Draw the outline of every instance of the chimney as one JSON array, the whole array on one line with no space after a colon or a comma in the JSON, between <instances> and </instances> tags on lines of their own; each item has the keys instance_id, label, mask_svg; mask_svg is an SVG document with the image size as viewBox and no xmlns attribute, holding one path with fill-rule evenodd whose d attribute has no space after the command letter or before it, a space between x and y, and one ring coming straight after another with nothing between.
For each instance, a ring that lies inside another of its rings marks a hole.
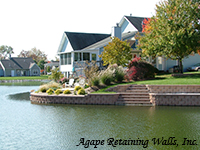
<instances>
[{"instance_id":1,"label":"chimney","mask_svg":"<svg viewBox=\"0 0 200 150\"><path fill-rule=\"evenodd\" d=\"M118 23L117 22L116 26L112 27L112 31L111 36L114 37L118 37L121 41L122 36L121 38L121 26L120 28Z\"/></svg>"}]
</instances>

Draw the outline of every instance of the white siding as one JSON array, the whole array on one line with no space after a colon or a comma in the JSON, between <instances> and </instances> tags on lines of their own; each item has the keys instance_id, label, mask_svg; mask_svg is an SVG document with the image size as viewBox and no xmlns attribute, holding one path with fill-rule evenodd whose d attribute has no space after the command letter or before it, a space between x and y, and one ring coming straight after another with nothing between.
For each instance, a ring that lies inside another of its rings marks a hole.
<instances>
[{"instance_id":1,"label":"white siding","mask_svg":"<svg viewBox=\"0 0 200 150\"><path fill-rule=\"evenodd\" d=\"M198 63L200 63L200 55L198 54L193 55L195 56L189 55L188 58L184 58L183 61L183 70L186 71L187 71L187 68L192 66Z\"/></svg>"},{"instance_id":2,"label":"white siding","mask_svg":"<svg viewBox=\"0 0 200 150\"><path fill-rule=\"evenodd\" d=\"M68 39L66 39L67 43L66 48L64 52L72 52L73 50L73 49L70 42L69 43Z\"/></svg>"},{"instance_id":3,"label":"white siding","mask_svg":"<svg viewBox=\"0 0 200 150\"><path fill-rule=\"evenodd\" d=\"M168 59L167 58L166 63L165 71L169 70L169 68L171 68L176 65L178 65L177 62L177 60Z\"/></svg>"},{"instance_id":4,"label":"white siding","mask_svg":"<svg viewBox=\"0 0 200 150\"><path fill-rule=\"evenodd\" d=\"M72 65L61 65L60 67L60 71L63 72L72 71Z\"/></svg>"},{"instance_id":5,"label":"white siding","mask_svg":"<svg viewBox=\"0 0 200 150\"><path fill-rule=\"evenodd\" d=\"M124 33L131 31L138 31L131 23L126 20L125 20L121 26L121 30L123 34Z\"/></svg>"}]
</instances>

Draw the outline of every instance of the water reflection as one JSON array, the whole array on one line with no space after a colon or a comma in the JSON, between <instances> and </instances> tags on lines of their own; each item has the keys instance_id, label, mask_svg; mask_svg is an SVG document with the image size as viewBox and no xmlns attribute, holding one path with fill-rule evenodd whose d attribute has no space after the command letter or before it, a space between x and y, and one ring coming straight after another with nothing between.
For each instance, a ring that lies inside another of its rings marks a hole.
<instances>
[{"instance_id":1,"label":"water reflection","mask_svg":"<svg viewBox=\"0 0 200 150\"><path fill-rule=\"evenodd\" d=\"M30 100L30 92L26 92L22 93L12 94L8 95L8 99L15 100Z\"/></svg>"}]
</instances>

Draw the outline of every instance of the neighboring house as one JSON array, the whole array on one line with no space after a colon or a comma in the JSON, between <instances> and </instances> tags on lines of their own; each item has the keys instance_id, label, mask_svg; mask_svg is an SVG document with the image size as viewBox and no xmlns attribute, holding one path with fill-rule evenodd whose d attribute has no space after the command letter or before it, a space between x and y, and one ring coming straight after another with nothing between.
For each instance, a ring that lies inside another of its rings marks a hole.
<instances>
[{"instance_id":1,"label":"neighboring house","mask_svg":"<svg viewBox=\"0 0 200 150\"><path fill-rule=\"evenodd\" d=\"M49 69L53 69L59 67L59 61L49 61L48 63L44 64L44 74L48 73L46 71L48 66L51 68Z\"/></svg>"},{"instance_id":2,"label":"neighboring house","mask_svg":"<svg viewBox=\"0 0 200 150\"><path fill-rule=\"evenodd\" d=\"M81 70L84 65L86 60L91 61L97 61L98 66L101 66L102 62L98 55L102 53L106 45L111 41L111 37L117 37L122 40L127 40L132 48L132 53L133 57L140 57L142 52L141 50L136 50L137 41L135 38L136 33L142 32L142 25L145 18L141 17L128 16L124 16L118 24L114 27L112 27L112 34L102 34L86 33L68 32L64 32L58 49L57 53L60 57L60 71L63 72L66 77L69 77L72 73L76 72L76 76L77 75L81 74ZM158 57L154 60L150 59L152 58L147 58L147 61L151 62L156 67L160 70L166 71L173 66L177 64L177 61L169 59L166 59L162 57ZM200 60L200 55L196 54L193 56L183 60L184 70L188 67L196 63Z\"/></svg>"},{"instance_id":3,"label":"neighboring house","mask_svg":"<svg viewBox=\"0 0 200 150\"><path fill-rule=\"evenodd\" d=\"M5 76L3 77L10 76L40 76L40 67L34 62L32 58L15 57L11 57L7 59L4 59L0 60L0 76Z\"/></svg>"}]
</instances>

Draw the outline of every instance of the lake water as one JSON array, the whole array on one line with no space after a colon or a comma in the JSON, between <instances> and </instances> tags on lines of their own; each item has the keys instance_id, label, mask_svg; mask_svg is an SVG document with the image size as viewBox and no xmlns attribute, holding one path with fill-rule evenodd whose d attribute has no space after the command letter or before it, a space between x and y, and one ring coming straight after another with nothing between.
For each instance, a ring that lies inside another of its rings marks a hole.
<instances>
[{"instance_id":1,"label":"lake water","mask_svg":"<svg viewBox=\"0 0 200 150\"><path fill-rule=\"evenodd\" d=\"M94 150L95 144L103 144L101 145L96 145L97 149L143 149L147 146L147 149L200 149L200 107L166 107L162 106L152 107L110 106L82 105L40 105L32 104L29 100L29 95L25 93L33 89L38 89L38 86L32 86L0 85L0 150L34 150L38 149L45 150L86 149L84 146ZM97 141L91 141L89 146L87 140L99 140ZM18 93L24 93L20 94L10 96L10 94L15 94ZM188 144L195 144L193 145L186 145ZM160 143L158 145L158 139Z\"/></svg>"}]
</instances>

